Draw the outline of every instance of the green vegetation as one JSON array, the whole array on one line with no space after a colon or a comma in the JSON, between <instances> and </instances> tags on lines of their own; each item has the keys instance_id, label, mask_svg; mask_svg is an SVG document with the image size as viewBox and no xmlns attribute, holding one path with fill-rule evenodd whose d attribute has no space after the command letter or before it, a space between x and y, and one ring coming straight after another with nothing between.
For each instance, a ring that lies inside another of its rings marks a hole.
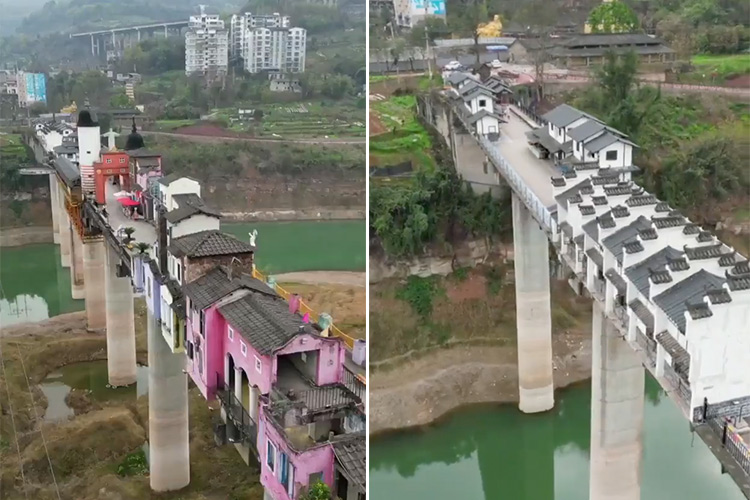
<instances>
[{"instance_id":1,"label":"green vegetation","mask_svg":"<svg viewBox=\"0 0 750 500\"><path fill-rule=\"evenodd\" d=\"M415 170L423 170L432 171L435 167L435 160L432 153L433 141L430 135L422 124L416 119L416 97L409 95L391 97L384 101L371 102L370 113L375 113L387 131L371 137L369 145L369 152L372 166L379 167L409 162Z\"/></svg>"},{"instance_id":2,"label":"green vegetation","mask_svg":"<svg viewBox=\"0 0 750 500\"><path fill-rule=\"evenodd\" d=\"M410 304L415 313L425 319L432 313L434 299L443 291L435 276L424 278L412 275L407 278L405 285L396 292L396 298L405 301Z\"/></svg>"},{"instance_id":3,"label":"green vegetation","mask_svg":"<svg viewBox=\"0 0 750 500\"><path fill-rule=\"evenodd\" d=\"M636 87L634 80L637 64L633 53L622 57L609 55L599 74L599 85L590 88L575 101L575 105L606 120L608 124L628 134L641 147L635 162L643 168L646 186L661 198L702 222L716 216L715 205L725 202L747 202L747 191L750 181L747 165L750 160L750 122L747 118L747 107L732 105L717 95L680 97L662 95L657 88L649 86Z\"/></svg>"},{"instance_id":4,"label":"green vegetation","mask_svg":"<svg viewBox=\"0 0 750 500\"><path fill-rule=\"evenodd\" d=\"M117 470L118 475L123 476L129 476L144 475L148 473L149 468L144 450L140 448L136 451L125 456L124 460L118 465Z\"/></svg>"},{"instance_id":5,"label":"green vegetation","mask_svg":"<svg viewBox=\"0 0 750 500\"><path fill-rule=\"evenodd\" d=\"M750 73L750 54L735 54L731 55L698 55L693 57L691 61L697 71L711 75L716 75L723 79Z\"/></svg>"},{"instance_id":6,"label":"green vegetation","mask_svg":"<svg viewBox=\"0 0 750 500\"><path fill-rule=\"evenodd\" d=\"M332 494L329 487L324 483L318 480L317 482L309 486L309 488L305 488L299 493L298 500L331 500Z\"/></svg>"},{"instance_id":7,"label":"green vegetation","mask_svg":"<svg viewBox=\"0 0 750 500\"><path fill-rule=\"evenodd\" d=\"M19 190L22 186L29 187L33 181L25 181L19 171L20 168L30 165L34 163L34 156L32 151L24 143L20 134L0 132L0 190L4 192L14 192ZM15 204L11 206L13 213L19 213Z\"/></svg>"},{"instance_id":8,"label":"green vegetation","mask_svg":"<svg viewBox=\"0 0 750 500\"><path fill-rule=\"evenodd\" d=\"M605 33L618 32L631 32L636 31L639 23L636 15L632 9L622 1L614 0L615 1L601 4L594 8L589 15L587 23L591 26L592 32L601 32Z\"/></svg>"}]
</instances>

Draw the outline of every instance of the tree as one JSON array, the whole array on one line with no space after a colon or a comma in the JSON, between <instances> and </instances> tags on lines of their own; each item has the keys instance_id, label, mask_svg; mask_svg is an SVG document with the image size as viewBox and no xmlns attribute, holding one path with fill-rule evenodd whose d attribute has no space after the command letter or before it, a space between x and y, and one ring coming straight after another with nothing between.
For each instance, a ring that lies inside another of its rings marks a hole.
<instances>
[{"instance_id":1,"label":"tree","mask_svg":"<svg viewBox=\"0 0 750 500\"><path fill-rule=\"evenodd\" d=\"M622 32L634 32L638 27L638 19L634 11L626 4L618 0L614 0L607 3L602 3L592 10L590 14L587 22L593 32L613 33Z\"/></svg>"},{"instance_id":2,"label":"tree","mask_svg":"<svg viewBox=\"0 0 750 500\"><path fill-rule=\"evenodd\" d=\"M449 10L448 25L454 32L459 33L470 34L474 42L473 51L476 57L476 63L480 64L479 34L477 30L479 24L488 21L488 14L486 0L467 0L467 1L457 15L451 16Z\"/></svg>"},{"instance_id":3,"label":"tree","mask_svg":"<svg viewBox=\"0 0 750 500\"><path fill-rule=\"evenodd\" d=\"M544 88L545 68L550 59L549 52L553 45L553 40L551 36L558 18L558 8L556 4L551 4L545 0L531 0L523 5L512 19L526 27L532 36L531 42L536 45L533 50L529 50L534 68L535 82L535 101L540 101L544 95Z\"/></svg>"},{"instance_id":4,"label":"tree","mask_svg":"<svg viewBox=\"0 0 750 500\"><path fill-rule=\"evenodd\" d=\"M311 485L307 489L303 489L298 496L298 500L332 500L332 494L329 487L325 483L318 481Z\"/></svg>"},{"instance_id":5,"label":"tree","mask_svg":"<svg viewBox=\"0 0 750 500\"><path fill-rule=\"evenodd\" d=\"M427 17L413 26L408 37L410 45L417 47L424 47L427 40L431 43L437 38L449 34L448 28L442 17Z\"/></svg>"},{"instance_id":6,"label":"tree","mask_svg":"<svg viewBox=\"0 0 750 500\"><path fill-rule=\"evenodd\" d=\"M134 105L133 101L124 93L117 93L110 98L110 107L117 109L123 109L132 108Z\"/></svg>"}]
</instances>

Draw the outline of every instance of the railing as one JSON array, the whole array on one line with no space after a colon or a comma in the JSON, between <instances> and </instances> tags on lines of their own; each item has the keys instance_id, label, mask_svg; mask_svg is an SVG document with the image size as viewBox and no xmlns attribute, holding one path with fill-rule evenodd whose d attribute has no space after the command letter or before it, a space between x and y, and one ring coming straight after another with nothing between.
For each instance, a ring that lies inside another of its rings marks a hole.
<instances>
[{"instance_id":1,"label":"railing","mask_svg":"<svg viewBox=\"0 0 750 500\"><path fill-rule=\"evenodd\" d=\"M666 379L672 383L685 406L685 407L689 409L691 405L691 391L689 385L672 367L672 366L665 362L664 365L664 375Z\"/></svg>"},{"instance_id":2,"label":"railing","mask_svg":"<svg viewBox=\"0 0 750 500\"><path fill-rule=\"evenodd\" d=\"M243 441L249 441L253 448L257 450L257 440L258 428L257 424L250 416L248 412L234 393L225 383L223 389L218 391L217 395L226 412L227 416L240 430L243 437Z\"/></svg>"},{"instance_id":3,"label":"railing","mask_svg":"<svg viewBox=\"0 0 750 500\"><path fill-rule=\"evenodd\" d=\"M330 330L333 335L342 339L349 349L353 349L354 343L356 339L346 334L332 323ZM301 315L309 314L311 320L316 323L320 322L318 313L308 306L304 301L300 300L299 303L299 311ZM288 301L292 294L278 284L274 284L273 289L283 298ZM268 276L264 274L256 269L254 269L252 273L253 277L267 283Z\"/></svg>"},{"instance_id":4,"label":"railing","mask_svg":"<svg viewBox=\"0 0 750 500\"><path fill-rule=\"evenodd\" d=\"M640 329L636 328L636 343L645 351L650 362L651 367L654 368L656 359L656 341L643 333Z\"/></svg>"},{"instance_id":5,"label":"railing","mask_svg":"<svg viewBox=\"0 0 750 500\"><path fill-rule=\"evenodd\" d=\"M322 387L298 393L294 399L303 401L308 410L312 412L342 408L350 405L356 403L347 392L339 386L332 386L328 387Z\"/></svg>"},{"instance_id":6,"label":"railing","mask_svg":"<svg viewBox=\"0 0 750 500\"><path fill-rule=\"evenodd\" d=\"M627 330L629 323L629 316L627 311L625 307L615 304L613 310L615 318L621 322Z\"/></svg>"},{"instance_id":7,"label":"railing","mask_svg":"<svg viewBox=\"0 0 750 500\"><path fill-rule=\"evenodd\" d=\"M343 385L356 396L363 401L365 400L366 392L366 381L363 376L354 373L347 368L344 368Z\"/></svg>"},{"instance_id":8,"label":"railing","mask_svg":"<svg viewBox=\"0 0 750 500\"><path fill-rule=\"evenodd\" d=\"M746 474L750 475L750 449L744 442L733 425L726 419L708 419L709 426L717 435L721 437L722 445Z\"/></svg>"},{"instance_id":9,"label":"railing","mask_svg":"<svg viewBox=\"0 0 750 500\"><path fill-rule=\"evenodd\" d=\"M605 281L595 276L594 281L594 288L593 292L597 294L598 296L603 298L605 295L606 285Z\"/></svg>"}]
</instances>

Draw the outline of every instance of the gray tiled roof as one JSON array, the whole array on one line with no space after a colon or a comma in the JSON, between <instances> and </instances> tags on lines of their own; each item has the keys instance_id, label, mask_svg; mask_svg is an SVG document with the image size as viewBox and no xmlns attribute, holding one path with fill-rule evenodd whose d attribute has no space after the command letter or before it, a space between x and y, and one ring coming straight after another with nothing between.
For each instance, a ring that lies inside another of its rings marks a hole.
<instances>
[{"instance_id":1,"label":"gray tiled roof","mask_svg":"<svg viewBox=\"0 0 750 500\"><path fill-rule=\"evenodd\" d=\"M345 472L349 480L353 482L359 486L364 494L366 487L366 439L364 435L359 435L352 439L337 441L333 442L334 453L339 465Z\"/></svg>"},{"instance_id":2,"label":"gray tiled roof","mask_svg":"<svg viewBox=\"0 0 750 500\"><path fill-rule=\"evenodd\" d=\"M462 72L452 72L450 76L447 78L448 82L454 85L456 85L469 78L471 77L467 74Z\"/></svg>"},{"instance_id":3,"label":"gray tiled roof","mask_svg":"<svg viewBox=\"0 0 750 500\"><path fill-rule=\"evenodd\" d=\"M77 166L67 158L63 157L57 157L54 161L55 170L58 172L68 186L76 186L80 185L80 174Z\"/></svg>"},{"instance_id":4,"label":"gray tiled roof","mask_svg":"<svg viewBox=\"0 0 750 500\"><path fill-rule=\"evenodd\" d=\"M629 280L634 284L641 294L648 298L650 285L649 278L650 270L658 270L663 269L668 260L681 258L684 253L671 247L666 247L635 265L625 269L625 273Z\"/></svg>"},{"instance_id":5,"label":"gray tiled roof","mask_svg":"<svg viewBox=\"0 0 750 500\"><path fill-rule=\"evenodd\" d=\"M301 334L317 334L316 330L308 323L304 323L300 315L290 312L288 303L280 296L250 291L248 295L222 306L218 310L231 326L235 328L250 345L261 354L268 355L283 347L295 337Z\"/></svg>"},{"instance_id":6,"label":"gray tiled roof","mask_svg":"<svg viewBox=\"0 0 750 500\"><path fill-rule=\"evenodd\" d=\"M597 220L593 219L582 226L583 231L592 238L592 240L598 243L599 231L599 225Z\"/></svg>"},{"instance_id":7,"label":"gray tiled roof","mask_svg":"<svg viewBox=\"0 0 750 500\"><path fill-rule=\"evenodd\" d=\"M654 317L650 310L639 300L636 299L630 303L630 307L641 322L645 324L647 330L645 333L649 336L653 335L654 321Z\"/></svg>"},{"instance_id":8,"label":"gray tiled roof","mask_svg":"<svg viewBox=\"0 0 750 500\"><path fill-rule=\"evenodd\" d=\"M595 118L581 111L566 104L563 104L541 116L543 119L559 127L565 127L582 117L586 117L595 120Z\"/></svg>"},{"instance_id":9,"label":"gray tiled roof","mask_svg":"<svg viewBox=\"0 0 750 500\"><path fill-rule=\"evenodd\" d=\"M230 280L227 275L227 269L220 267L216 267L201 277L183 286L182 290L185 296L189 297L194 308L200 310L209 306L231 293L244 288L254 290L257 292L273 296L278 295L270 287L261 281L244 274L236 277Z\"/></svg>"},{"instance_id":10,"label":"gray tiled roof","mask_svg":"<svg viewBox=\"0 0 750 500\"><path fill-rule=\"evenodd\" d=\"M172 239L169 248L169 252L178 257L186 256L192 258L212 256L229 255L250 253L255 251L255 247L219 230L207 230Z\"/></svg>"},{"instance_id":11,"label":"gray tiled roof","mask_svg":"<svg viewBox=\"0 0 750 500\"><path fill-rule=\"evenodd\" d=\"M603 239L602 244L612 252L618 262L622 262L623 248L624 242L631 240L637 235L639 230L651 228L651 224L650 220L643 216L639 216L636 220L616 231L612 234Z\"/></svg>"},{"instance_id":12,"label":"gray tiled roof","mask_svg":"<svg viewBox=\"0 0 750 500\"><path fill-rule=\"evenodd\" d=\"M208 207L198 195L190 193L173 196L179 207L167 213L166 216L167 221L174 224L198 214L202 214L214 217L220 217L220 211Z\"/></svg>"},{"instance_id":13,"label":"gray tiled roof","mask_svg":"<svg viewBox=\"0 0 750 500\"><path fill-rule=\"evenodd\" d=\"M617 273L615 269L611 268L605 273L605 276L609 281L613 283L619 294L624 295L627 289L627 284L623 278Z\"/></svg>"},{"instance_id":14,"label":"gray tiled roof","mask_svg":"<svg viewBox=\"0 0 750 500\"><path fill-rule=\"evenodd\" d=\"M605 130L606 126L597 120L591 119L576 127L568 131L567 135L573 140L581 142Z\"/></svg>"},{"instance_id":15,"label":"gray tiled roof","mask_svg":"<svg viewBox=\"0 0 750 500\"><path fill-rule=\"evenodd\" d=\"M603 268L603 258L601 254L597 249L592 247L585 252L589 259L590 259L597 264L599 268Z\"/></svg>"},{"instance_id":16,"label":"gray tiled roof","mask_svg":"<svg viewBox=\"0 0 750 500\"><path fill-rule=\"evenodd\" d=\"M159 183L163 185L168 186L173 182L177 180L182 178L186 178L195 181L192 177L186 176L177 173L173 173L163 177L158 180Z\"/></svg>"},{"instance_id":17,"label":"gray tiled roof","mask_svg":"<svg viewBox=\"0 0 750 500\"><path fill-rule=\"evenodd\" d=\"M591 182L588 178L579 182L565 191L559 194L555 197L556 202L562 206L565 206L568 199L574 196L585 186L590 186Z\"/></svg>"},{"instance_id":18,"label":"gray tiled roof","mask_svg":"<svg viewBox=\"0 0 750 500\"><path fill-rule=\"evenodd\" d=\"M691 276L672 286L665 291L653 298L653 302L664 311L671 321L677 326L680 331L684 333L686 322L684 314L688 308L688 304L696 304L703 301L703 297L708 289L721 287L725 281L725 279L710 273L702 269Z\"/></svg>"},{"instance_id":19,"label":"gray tiled roof","mask_svg":"<svg viewBox=\"0 0 750 500\"><path fill-rule=\"evenodd\" d=\"M483 109L470 116L467 120L469 124L473 124L486 116L489 116L495 118L500 121L503 119L498 114L487 111Z\"/></svg>"},{"instance_id":20,"label":"gray tiled roof","mask_svg":"<svg viewBox=\"0 0 750 500\"><path fill-rule=\"evenodd\" d=\"M662 345L669 354L672 359L673 370L687 379L689 373L690 357L688 353L670 333L665 330L656 335L655 337L658 343Z\"/></svg>"}]
</instances>

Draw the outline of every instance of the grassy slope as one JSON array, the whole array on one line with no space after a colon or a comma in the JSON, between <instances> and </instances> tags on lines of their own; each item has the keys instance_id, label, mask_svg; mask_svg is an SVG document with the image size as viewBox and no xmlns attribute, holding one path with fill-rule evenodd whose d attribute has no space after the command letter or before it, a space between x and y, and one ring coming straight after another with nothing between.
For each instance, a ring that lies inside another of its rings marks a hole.
<instances>
[{"instance_id":1,"label":"grassy slope","mask_svg":"<svg viewBox=\"0 0 750 500\"><path fill-rule=\"evenodd\" d=\"M432 140L423 125L417 121L415 114L416 97L408 96L393 96L383 101L371 101L371 112L376 112L386 129L391 131L371 138L369 146L370 166L388 166L407 161L411 161L414 168L435 168L435 162L429 152L432 147Z\"/></svg>"}]
</instances>

